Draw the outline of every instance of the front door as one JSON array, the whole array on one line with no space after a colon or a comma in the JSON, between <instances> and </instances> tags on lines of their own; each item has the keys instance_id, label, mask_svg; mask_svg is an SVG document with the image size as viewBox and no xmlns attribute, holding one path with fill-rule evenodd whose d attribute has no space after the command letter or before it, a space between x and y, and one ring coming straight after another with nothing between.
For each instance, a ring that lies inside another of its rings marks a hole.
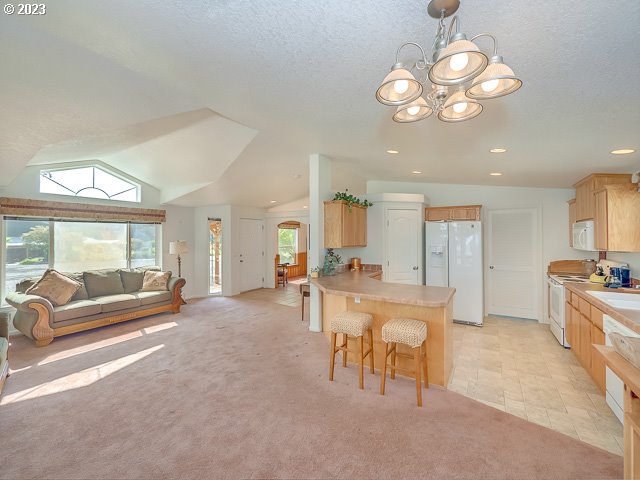
<instances>
[{"instance_id":1,"label":"front door","mask_svg":"<svg viewBox=\"0 0 640 480\"><path fill-rule=\"evenodd\" d=\"M486 274L488 279L488 314L534 319L539 319L540 289L541 278L538 273L540 263L538 217L538 209L510 209L488 211L488 257Z\"/></svg>"},{"instance_id":2,"label":"front door","mask_svg":"<svg viewBox=\"0 0 640 480\"><path fill-rule=\"evenodd\" d=\"M240 291L242 292L262 288L263 284L263 220L240 218L240 251L239 255L240 275Z\"/></svg>"},{"instance_id":3,"label":"front door","mask_svg":"<svg viewBox=\"0 0 640 480\"><path fill-rule=\"evenodd\" d=\"M415 284L421 284L419 260L420 239L419 228L422 224L418 210L388 209L387 214L387 240L386 244L387 254L387 265L383 267L384 281L392 283Z\"/></svg>"}]
</instances>

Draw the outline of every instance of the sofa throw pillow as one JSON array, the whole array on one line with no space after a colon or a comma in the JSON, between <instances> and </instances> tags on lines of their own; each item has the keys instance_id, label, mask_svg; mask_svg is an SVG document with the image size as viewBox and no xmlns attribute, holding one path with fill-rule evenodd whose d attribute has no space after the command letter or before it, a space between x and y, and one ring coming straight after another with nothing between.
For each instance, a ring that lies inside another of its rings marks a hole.
<instances>
[{"instance_id":1,"label":"sofa throw pillow","mask_svg":"<svg viewBox=\"0 0 640 480\"><path fill-rule=\"evenodd\" d=\"M80 287L70 300L72 301L81 300L85 300L89 298L88 293L84 284L84 280L83 273L79 272L80 273L74 272L76 273L62 273L71 279L80 283L81 285Z\"/></svg>"},{"instance_id":2,"label":"sofa throw pillow","mask_svg":"<svg viewBox=\"0 0 640 480\"><path fill-rule=\"evenodd\" d=\"M53 306L59 306L67 304L81 286L80 283L60 273L53 269L48 269L43 275L41 279L37 281L34 285L27 289L25 293L40 296L50 301Z\"/></svg>"},{"instance_id":3,"label":"sofa throw pillow","mask_svg":"<svg viewBox=\"0 0 640 480\"><path fill-rule=\"evenodd\" d=\"M120 269L119 271L125 294L126 293L131 293L140 291L143 285L144 275L143 271Z\"/></svg>"},{"instance_id":4,"label":"sofa throw pillow","mask_svg":"<svg viewBox=\"0 0 640 480\"><path fill-rule=\"evenodd\" d=\"M123 294L124 290L120 275L118 271L114 269L109 269L107 270L101 270L85 271L83 274L85 286L90 298L101 296L119 294Z\"/></svg>"},{"instance_id":5,"label":"sofa throw pillow","mask_svg":"<svg viewBox=\"0 0 640 480\"><path fill-rule=\"evenodd\" d=\"M171 272L146 271L144 275L143 283L141 291L164 291L168 290L168 282L171 276Z\"/></svg>"}]
</instances>

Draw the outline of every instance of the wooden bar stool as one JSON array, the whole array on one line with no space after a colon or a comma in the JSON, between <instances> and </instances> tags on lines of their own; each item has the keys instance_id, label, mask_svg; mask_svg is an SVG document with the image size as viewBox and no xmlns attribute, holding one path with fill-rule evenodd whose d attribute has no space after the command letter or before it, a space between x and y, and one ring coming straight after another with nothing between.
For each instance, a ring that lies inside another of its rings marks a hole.
<instances>
[{"instance_id":1,"label":"wooden bar stool","mask_svg":"<svg viewBox=\"0 0 640 480\"><path fill-rule=\"evenodd\" d=\"M395 371L397 370L403 373L415 375L417 400L417 405L422 407L421 371L424 371L424 380L425 388L429 387L428 380L427 351L426 339L427 337L427 326L425 322L419 320L401 319L392 319L385 323L382 328L382 338L386 345L386 351L381 375L380 394L384 396L385 388L387 361L389 355L393 355L390 366L391 372L391 379L395 379ZM407 371L396 366L396 357L397 355L414 359L414 371ZM397 343L405 344L413 349L413 355L397 353Z\"/></svg>"},{"instance_id":2,"label":"wooden bar stool","mask_svg":"<svg viewBox=\"0 0 640 480\"><path fill-rule=\"evenodd\" d=\"M339 351L343 351L343 367L347 366L348 340L349 336L357 338L358 342L359 374L359 388L364 389L363 371L365 358L368 354L371 374L374 374L373 338L372 329L373 318L371 314L359 312L345 311L337 314L331 321L331 344L329 380L333 381L335 358L335 354ZM368 338L369 346L368 350L364 352L364 333L368 331ZM336 347L337 334L339 333L343 334L343 344Z\"/></svg>"}]
</instances>

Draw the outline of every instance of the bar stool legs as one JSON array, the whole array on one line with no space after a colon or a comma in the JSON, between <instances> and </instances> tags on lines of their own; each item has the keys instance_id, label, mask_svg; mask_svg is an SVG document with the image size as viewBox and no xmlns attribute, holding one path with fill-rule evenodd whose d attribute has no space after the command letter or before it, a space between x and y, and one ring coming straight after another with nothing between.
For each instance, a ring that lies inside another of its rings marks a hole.
<instances>
[{"instance_id":1,"label":"bar stool legs","mask_svg":"<svg viewBox=\"0 0 640 480\"><path fill-rule=\"evenodd\" d=\"M369 355L369 365L371 374L375 373L374 365L373 342L373 338L372 329L368 327L367 332L369 345L366 351L364 349L364 335L357 336L357 355L359 359L359 388L364 390L364 368L365 358ZM333 381L334 376L335 356L338 351L342 351L342 359L343 367L347 366L348 343L349 335L343 332L343 341L342 345L337 345L337 332L331 332L331 346L330 359L329 380Z\"/></svg>"},{"instance_id":2,"label":"bar stool legs","mask_svg":"<svg viewBox=\"0 0 640 480\"><path fill-rule=\"evenodd\" d=\"M424 377L424 387L429 389L428 378L427 353L426 339L420 346L412 349L414 365L414 373L416 386L417 406L422 407L422 377ZM395 379L395 374L396 370L402 370L396 364L398 352L397 351L397 342L386 343L385 355L381 373L380 394L385 395L386 376L387 366L391 370L390 375L391 379ZM392 362L388 363L390 355ZM404 356L406 354L399 354Z\"/></svg>"}]
</instances>

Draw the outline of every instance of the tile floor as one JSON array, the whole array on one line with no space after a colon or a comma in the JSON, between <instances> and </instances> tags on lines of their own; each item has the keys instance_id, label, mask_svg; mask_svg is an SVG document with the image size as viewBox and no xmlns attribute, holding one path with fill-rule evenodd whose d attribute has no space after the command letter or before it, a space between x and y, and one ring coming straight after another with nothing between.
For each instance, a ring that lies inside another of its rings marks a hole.
<instances>
[{"instance_id":1,"label":"tile floor","mask_svg":"<svg viewBox=\"0 0 640 480\"><path fill-rule=\"evenodd\" d=\"M550 332L548 326L532 321L487 316L483 328L454 324L454 369L449 389L499 409L617 454L622 455L623 435L622 426L606 404L604 396L581 366L571 351L560 346Z\"/></svg>"},{"instance_id":2,"label":"tile floor","mask_svg":"<svg viewBox=\"0 0 640 480\"><path fill-rule=\"evenodd\" d=\"M565 434L616 454L622 455L623 434L622 426L606 404L604 397L570 350L561 347L550 332L548 326L533 321L496 317L486 317L483 328L454 324L454 369L449 389L506 412ZM267 301L298 308L301 300L298 283L307 279L301 278L283 288L273 289L261 289L245 293L243 297ZM306 300L304 321L308 321L308 299Z\"/></svg>"}]
</instances>

